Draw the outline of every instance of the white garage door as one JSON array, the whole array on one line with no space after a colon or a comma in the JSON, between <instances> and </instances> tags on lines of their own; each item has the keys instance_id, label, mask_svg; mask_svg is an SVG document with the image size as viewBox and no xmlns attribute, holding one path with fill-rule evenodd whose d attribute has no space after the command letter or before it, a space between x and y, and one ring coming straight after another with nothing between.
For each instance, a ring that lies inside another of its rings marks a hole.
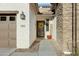
<instances>
[{"instance_id":1,"label":"white garage door","mask_svg":"<svg viewBox=\"0 0 79 59\"><path fill-rule=\"evenodd\" d=\"M8 14L7 15L3 14L5 15L0 15L0 48L15 48L16 46L16 15Z\"/></svg>"}]
</instances>

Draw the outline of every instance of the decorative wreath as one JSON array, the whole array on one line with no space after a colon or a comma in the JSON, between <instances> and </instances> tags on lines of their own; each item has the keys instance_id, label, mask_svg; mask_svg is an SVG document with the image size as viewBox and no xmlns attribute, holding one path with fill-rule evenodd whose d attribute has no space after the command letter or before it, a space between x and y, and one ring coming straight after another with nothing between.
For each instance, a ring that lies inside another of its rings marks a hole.
<instances>
[{"instance_id":1,"label":"decorative wreath","mask_svg":"<svg viewBox=\"0 0 79 59\"><path fill-rule=\"evenodd\" d=\"M38 27L41 28L43 28L44 24L43 26L43 23L39 23Z\"/></svg>"}]
</instances>

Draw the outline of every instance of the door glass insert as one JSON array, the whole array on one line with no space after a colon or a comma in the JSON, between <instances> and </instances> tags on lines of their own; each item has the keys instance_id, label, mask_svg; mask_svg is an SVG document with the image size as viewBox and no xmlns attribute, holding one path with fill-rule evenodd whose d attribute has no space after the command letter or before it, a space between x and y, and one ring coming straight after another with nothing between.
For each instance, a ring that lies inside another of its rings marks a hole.
<instances>
[{"instance_id":1,"label":"door glass insert","mask_svg":"<svg viewBox=\"0 0 79 59\"><path fill-rule=\"evenodd\" d=\"M14 16L10 16L10 20L9 18L10 21L15 21L15 17Z\"/></svg>"},{"instance_id":2,"label":"door glass insert","mask_svg":"<svg viewBox=\"0 0 79 59\"><path fill-rule=\"evenodd\" d=\"M0 21L6 21L6 16L1 16Z\"/></svg>"}]
</instances>

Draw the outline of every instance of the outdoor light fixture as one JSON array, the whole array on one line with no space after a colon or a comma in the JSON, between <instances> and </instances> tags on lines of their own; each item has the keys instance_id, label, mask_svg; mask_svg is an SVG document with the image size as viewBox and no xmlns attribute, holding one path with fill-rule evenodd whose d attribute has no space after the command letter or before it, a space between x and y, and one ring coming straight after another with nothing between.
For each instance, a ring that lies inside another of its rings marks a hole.
<instances>
[{"instance_id":1,"label":"outdoor light fixture","mask_svg":"<svg viewBox=\"0 0 79 59\"><path fill-rule=\"evenodd\" d=\"M49 19L46 19L46 22L45 22L48 27L49 21Z\"/></svg>"},{"instance_id":2,"label":"outdoor light fixture","mask_svg":"<svg viewBox=\"0 0 79 59\"><path fill-rule=\"evenodd\" d=\"M20 15L20 18L23 20L25 20L25 15L23 11L22 12Z\"/></svg>"},{"instance_id":3,"label":"outdoor light fixture","mask_svg":"<svg viewBox=\"0 0 79 59\"><path fill-rule=\"evenodd\" d=\"M45 23L46 25L46 31L49 31L49 19L46 19Z\"/></svg>"}]
</instances>

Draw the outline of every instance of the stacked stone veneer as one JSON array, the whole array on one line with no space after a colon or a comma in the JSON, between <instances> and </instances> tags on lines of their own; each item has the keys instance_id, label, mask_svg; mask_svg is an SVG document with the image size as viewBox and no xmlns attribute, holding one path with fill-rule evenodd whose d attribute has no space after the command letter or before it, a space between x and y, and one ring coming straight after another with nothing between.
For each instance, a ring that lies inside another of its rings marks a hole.
<instances>
[{"instance_id":1,"label":"stacked stone veneer","mask_svg":"<svg viewBox=\"0 0 79 59\"><path fill-rule=\"evenodd\" d=\"M61 46L62 51L65 52L71 51L72 47L72 4L71 4L65 3L67 4L59 4L56 11L57 19L57 43L58 41L60 48Z\"/></svg>"},{"instance_id":2,"label":"stacked stone veneer","mask_svg":"<svg viewBox=\"0 0 79 59\"><path fill-rule=\"evenodd\" d=\"M77 3L77 46L79 52L79 3Z\"/></svg>"},{"instance_id":3,"label":"stacked stone veneer","mask_svg":"<svg viewBox=\"0 0 79 59\"><path fill-rule=\"evenodd\" d=\"M64 52L68 52L72 50L72 4L70 3L65 3L67 4L63 4L63 50Z\"/></svg>"},{"instance_id":4,"label":"stacked stone veneer","mask_svg":"<svg viewBox=\"0 0 79 59\"><path fill-rule=\"evenodd\" d=\"M72 51L72 4L70 3L62 3L64 4L59 4L56 10L57 24L57 41L63 52L67 52ZM79 5L77 2L77 47L79 50Z\"/></svg>"},{"instance_id":5,"label":"stacked stone veneer","mask_svg":"<svg viewBox=\"0 0 79 59\"><path fill-rule=\"evenodd\" d=\"M63 47L62 46L62 45L63 41L62 43L63 37L63 13L62 15L63 11L63 7L62 4L58 4L56 11L57 23L57 41L61 51ZM61 46L61 47L60 48L60 46Z\"/></svg>"}]
</instances>

